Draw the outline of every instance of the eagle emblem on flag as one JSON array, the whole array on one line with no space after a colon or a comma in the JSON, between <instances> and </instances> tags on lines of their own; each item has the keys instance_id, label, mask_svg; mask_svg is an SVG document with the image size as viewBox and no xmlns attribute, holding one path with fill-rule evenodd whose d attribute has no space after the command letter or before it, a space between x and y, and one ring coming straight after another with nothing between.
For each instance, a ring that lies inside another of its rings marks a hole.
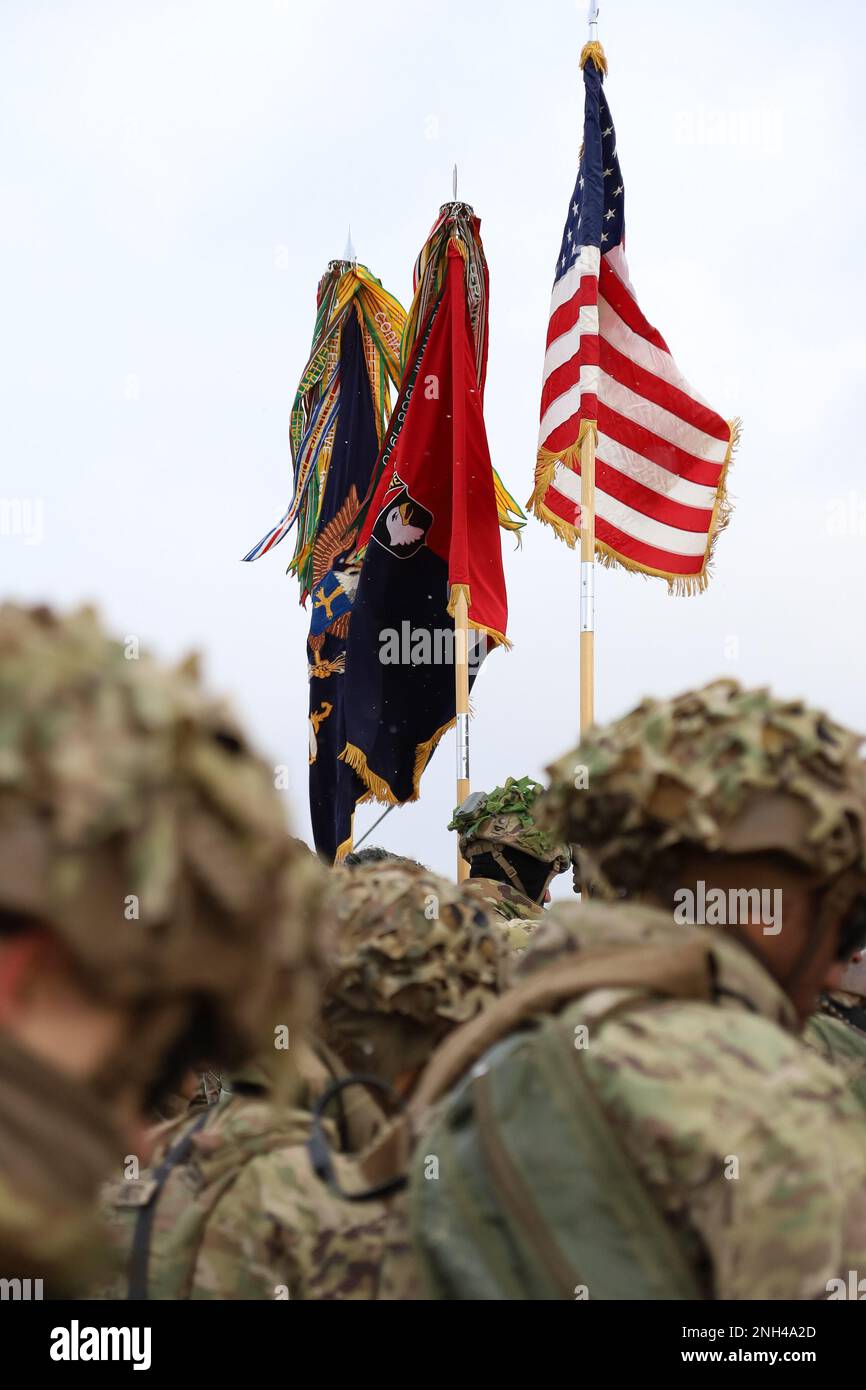
<instances>
[{"instance_id":1,"label":"eagle emblem on flag","mask_svg":"<svg viewBox=\"0 0 866 1390\"><path fill-rule=\"evenodd\" d=\"M426 542L427 534L433 522L433 513L411 496L405 484L401 484L397 492L387 497L373 527L371 538L397 559L408 559L414 556Z\"/></svg>"}]
</instances>

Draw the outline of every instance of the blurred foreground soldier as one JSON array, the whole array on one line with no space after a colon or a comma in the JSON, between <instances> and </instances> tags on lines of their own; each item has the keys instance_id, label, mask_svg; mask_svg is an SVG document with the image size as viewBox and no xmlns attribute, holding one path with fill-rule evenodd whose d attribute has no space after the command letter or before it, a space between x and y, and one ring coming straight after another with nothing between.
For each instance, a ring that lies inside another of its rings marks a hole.
<instances>
[{"instance_id":1,"label":"blurred foreground soldier","mask_svg":"<svg viewBox=\"0 0 866 1390\"><path fill-rule=\"evenodd\" d=\"M646 701L621 721L590 732L581 746L551 768L552 784L539 805L541 824L553 835L577 846L580 881L613 901L552 908L516 970L517 982L493 1008L443 1045L412 1100L423 1132L413 1165L410 1200L428 1291L441 1298L820 1299L850 1270L866 1268L866 1148L862 1113L840 1074L803 1046L797 1033L823 987L832 987L863 934L866 885L866 808L859 738L816 711L723 681L670 701ZM438 1111L426 1108L454 1087ZM435 1159L439 1181L428 1180Z\"/></svg>"},{"instance_id":2,"label":"blurred foreground soldier","mask_svg":"<svg viewBox=\"0 0 866 1390\"><path fill-rule=\"evenodd\" d=\"M103 1296L208 1299L395 1299L412 1297L418 1290L405 1223L392 1201L397 1183L370 1183L359 1162L384 1127L386 1114L414 1082L440 1039L495 999L502 981L503 948L479 908L462 900L456 887L413 865L375 862L331 875L335 957L327 979L320 1034L309 1050L301 1045L303 1088L289 1106L275 1097L271 1083L273 1047L234 1077L232 1097L198 1119L186 1119L165 1132L153 1169L141 1182L142 1197L150 1203L155 1182L160 1183L146 1241L143 1219L128 1207L129 1186L114 1182L106 1195L125 1273ZM347 1081L354 1072L363 1073L363 1084Z\"/></svg>"},{"instance_id":3,"label":"blurred foreground soldier","mask_svg":"<svg viewBox=\"0 0 866 1390\"><path fill-rule=\"evenodd\" d=\"M804 1041L828 1061L840 1067L845 1075L848 1086L861 1105L866 1109L866 960L858 953L857 959L847 964L836 989L822 994L818 1010L809 1020L804 1035Z\"/></svg>"},{"instance_id":4,"label":"blurred foreground soldier","mask_svg":"<svg viewBox=\"0 0 866 1390\"><path fill-rule=\"evenodd\" d=\"M549 886L553 878L571 865L572 855L568 845L555 843L555 838L540 828L533 819L532 808L542 790L541 785L528 777L517 779L509 777L504 785L489 792L473 792L456 811L447 829L459 831L459 853L470 865L470 877L463 890L515 926L508 932L511 948L522 949L529 941L529 930L517 924L538 921L543 914L543 904L550 900Z\"/></svg>"},{"instance_id":5,"label":"blurred foreground soldier","mask_svg":"<svg viewBox=\"0 0 866 1390\"><path fill-rule=\"evenodd\" d=\"M0 1278L42 1278L46 1295L69 1294L90 1275L100 1247L93 1212L100 1182L139 1154L144 1118L201 1058L234 1064L250 1050L268 1012L274 968L294 963L296 1018L303 1025L312 1006L305 927L293 910L294 852L270 769L254 758L226 709L206 698L190 665L173 672L107 638L90 609L60 618L45 608L0 607Z\"/></svg>"}]
</instances>

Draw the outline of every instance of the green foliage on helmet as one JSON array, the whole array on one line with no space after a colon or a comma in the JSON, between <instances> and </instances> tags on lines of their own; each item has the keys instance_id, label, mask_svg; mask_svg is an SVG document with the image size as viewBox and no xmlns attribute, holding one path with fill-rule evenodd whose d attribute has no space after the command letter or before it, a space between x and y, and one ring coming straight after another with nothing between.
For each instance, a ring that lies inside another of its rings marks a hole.
<instances>
[{"instance_id":1,"label":"green foliage on helmet","mask_svg":"<svg viewBox=\"0 0 866 1390\"><path fill-rule=\"evenodd\" d=\"M456 810L447 829L460 833L460 853L467 859L484 852L492 846L515 848L547 864L558 860L556 872L563 872L572 861L568 844L557 842L556 838L538 825L533 815L533 807L543 790L541 784L528 776L518 779L509 777L504 784L487 793L475 792Z\"/></svg>"}]
</instances>

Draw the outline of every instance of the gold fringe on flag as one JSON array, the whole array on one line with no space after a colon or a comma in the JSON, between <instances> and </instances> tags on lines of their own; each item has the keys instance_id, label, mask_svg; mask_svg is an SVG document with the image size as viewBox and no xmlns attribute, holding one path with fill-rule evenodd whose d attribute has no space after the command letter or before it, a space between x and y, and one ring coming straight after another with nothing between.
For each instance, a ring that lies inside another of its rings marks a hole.
<instances>
[{"instance_id":1,"label":"gold fringe on flag","mask_svg":"<svg viewBox=\"0 0 866 1390\"><path fill-rule=\"evenodd\" d=\"M470 586L465 584L454 584L451 589L447 610L448 614L453 618L455 615L457 600L462 595L466 598L467 612L471 603Z\"/></svg>"},{"instance_id":2,"label":"gold fringe on flag","mask_svg":"<svg viewBox=\"0 0 866 1390\"><path fill-rule=\"evenodd\" d=\"M601 43L596 40L585 44L581 53L579 67L583 69L587 61L591 59L595 67L606 76L608 72L608 63Z\"/></svg>"},{"instance_id":3,"label":"gold fringe on flag","mask_svg":"<svg viewBox=\"0 0 866 1390\"><path fill-rule=\"evenodd\" d=\"M339 755L339 760L346 762L363 782L367 788L372 799L384 805L394 805L399 804L397 799L386 780L373 773L368 766L366 756L362 750L353 744L348 743Z\"/></svg>"},{"instance_id":4,"label":"gold fringe on flag","mask_svg":"<svg viewBox=\"0 0 866 1390\"><path fill-rule=\"evenodd\" d=\"M410 800L417 800L420 794L420 784L421 778L439 742L446 732L456 726L456 718L452 718L437 730L429 740L417 746L415 760L413 776L413 794Z\"/></svg>"},{"instance_id":5,"label":"gold fringe on flag","mask_svg":"<svg viewBox=\"0 0 866 1390\"><path fill-rule=\"evenodd\" d=\"M354 839L354 811L351 818L349 837L337 847L334 862L335 866L341 864L352 850Z\"/></svg>"},{"instance_id":6,"label":"gold fringe on flag","mask_svg":"<svg viewBox=\"0 0 866 1390\"><path fill-rule=\"evenodd\" d=\"M368 792L358 798L350 819L350 833L348 837L337 849L335 854L334 863L336 865L340 864L352 850L354 846L354 822L357 806L368 803L373 799Z\"/></svg>"},{"instance_id":7,"label":"gold fringe on flag","mask_svg":"<svg viewBox=\"0 0 866 1390\"><path fill-rule=\"evenodd\" d=\"M387 806L406 804L399 801L386 780L369 769L365 753L355 745L348 743L338 757L349 764L368 789L368 795L359 799L359 802L373 800ZM419 800L421 778L439 742L446 732L455 726L456 719L452 718L435 732L429 740L416 746L413 773L413 790L406 802Z\"/></svg>"},{"instance_id":8,"label":"gold fringe on flag","mask_svg":"<svg viewBox=\"0 0 866 1390\"><path fill-rule=\"evenodd\" d=\"M469 616L469 625L472 630L482 633L492 639L495 644L501 646L506 650L512 650L512 643L499 631L486 626L478 624ZM452 586L447 609L448 614L454 619L457 600L461 592L466 596L467 612L471 606L470 589L468 585L459 584Z\"/></svg>"},{"instance_id":9,"label":"gold fringe on flag","mask_svg":"<svg viewBox=\"0 0 866 1390\"><path fill-rule=\"evenodd\" d=\"M704 560L701 570L695 575L683 576L642 565L626 558L596 538L597 561L605 567L620 568L649 577L665 578L670 596L688 596L705 591L711 574L715 546L718 536L728 525L732 508L728 497L726 483L728 470L740 443L742 422L739 417L728 422L730 434L726 455L717 489ZM553 480L557 463L562 463L579 475L579 443L557 454L541 447L538 451L533 492L526 506L539 520L553 528L556 533L570 548L574 548L580 536L580 529L565 521L545 505L544 498ZM583 421L581 425L581 440L586 426L594 422Z\"/></svg>"}]
</instances>

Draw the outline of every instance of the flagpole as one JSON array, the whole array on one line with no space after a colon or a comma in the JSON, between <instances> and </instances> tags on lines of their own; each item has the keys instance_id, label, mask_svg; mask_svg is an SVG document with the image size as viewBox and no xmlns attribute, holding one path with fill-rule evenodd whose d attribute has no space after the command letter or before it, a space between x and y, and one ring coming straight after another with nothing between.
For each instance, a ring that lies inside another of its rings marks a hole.
<instances>
[{"instance_id":1,"label":"flagpole","mask_svg":"<svg viewBox=\"0 0 866 1390\"><path fill-rule=\"evenodd\" d=\"M580 458L581 474L581 519L580 524L581 546L580 577L580 731L581 737L594 723L594 631L595 523L595 480L596 424L592 421L583 421L581 428Z\"/></svg>"},{"instance_id":2,"label":"flagpole","mask_svg":"<svg viewBox=\"0 0 866 1390\"><path fill-rule=\"evenodd\" d=\"M595 421L582 421L580 436L581 499L580 622L580 703L579 726L581 737L594 723L594 591L595 565L595 473L597 426ZM588 19L590 42L598 42L598 0L590 0Z\"/></svg>"},{"instance_id":3,"label":"flagpole","mask_svg":"<svg viewBox=\"0 0 866 1390\"><path fill-rule=\"evenodd\" d=\"M460 806L470 793L469 756L469 686L468 647L469 637L468 606L465 591L461 588L457 595L454 610L455 634L455 674L457 771L456 794L456 805ZM462 883L469 875L469 866L457 849L457 880Z\"/></svg>"},{"instance_id":4,"label":"flagpole","mask_svg":"<svg viewBox=\"0 0 866 1390\"><path fill-rule=\"evenodd\" d=\"M469 671L468 664L469 634L468 589L461 583L453 595L453 610L455 630L456 806L460 806L470 794L469 747ZM455 493L459 479L461 496L465 508L465 423L463 398L463 344L461 333L463 326L458 317L456 304L452 298L451 317L453 455L452 463ZM469 877L469 866L460 853L458 838L457 861L457 882L463 882ZM454 204L457 199L457 166L455 162L452 173L452 191Z\"/></svg>"},{"instance_id":5,"label":"flagpole","mask_svg":"<svg viewBox=\"0 0 866 1390\"><path fill-rule=\"evenodd\" d=\"M598 0L590 0L588 17L589 29L589 42L598 42L598 21L599 7Z\"/></svg>"}]
</instances>

